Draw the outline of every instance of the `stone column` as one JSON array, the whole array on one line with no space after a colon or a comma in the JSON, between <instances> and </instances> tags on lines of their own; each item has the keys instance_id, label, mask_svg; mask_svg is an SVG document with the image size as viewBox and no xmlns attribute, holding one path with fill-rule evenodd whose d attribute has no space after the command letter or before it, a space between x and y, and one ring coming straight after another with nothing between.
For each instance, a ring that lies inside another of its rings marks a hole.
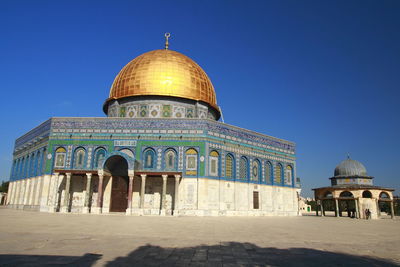
<instances>
[{"instance_id":1,"label":"stone column","mask_svg":"<svg viewBox=\"0 0 400 267\"><path fill-rule=\"evenodd\" d=\"M10 182L9 185L7 196L8 196L4 204L6 205L10 205L11 204L11 200L13 196L14 183L12 182Z\"/></svg>"},{"instance_id":2,"label":"stone column","mask_svg":"<svg viewBox=\"0 0 400 267\"><path fill-rule=\"evenodd\" d=\"M321 217L324 217L325 213L324 215L323 202L323 201L322 199L320 204L321 212Z\"/></svg>"},{"instance_id":3,"label":"stone column","mask_svg":"<svg viewBox=\"0 0 400 267\"><path fill-rule=\"evenodd\" d=\"M9 183L12 184L12 194L10 200L10 204L12 205L16 204L15 203L16 189L16 184L17 182L16 181ZM15 206L11 206L13 207Z\"/></svg>"},{"instance_id":4,"label":"stone column","mask_svg":"<svg viewBox=\"0 0 400 267\"><path fill-rule=\"evenodd\" d=\"M145 191L146 179L147 175L145 174L141 174L141 185L140 202L140 209L144 209L145 197Z\"/></svg>"},{"instance_id":5,"label":"stone column","mask_svg":"<svg viewBox=\"0 0 400 267\"><path fill-rule=\"evenodd\" d=\"M174 201L174 208L173 215L176 216L178 215L179 207L179 183L181 176L182 175L175 175L175 184Z\"/></svg>"},{"instance_id":6,"label":"stone column","mask_svg":"<svg viewBox=\"0 0 400 267\"><path fill-rule=\"evenodd\" d=\"M42 211L52 212L51 207L52 209L51 203L49 203L49 197L51 194L50 190L51 186L51 176L49 175L45 175L41 178L42 182L42 183L40 191L39 203L40 207L39 210ZM54 208L53 211L54 213Z\"/></svg>"},{"instance_id":7,"label":"stone column","mask_svg":"<svg viewBox=\"0 0 400 267\"><path fill-rule=\"evenodd\" d=\"M163 182L162 191L161 206L160 215L166 216L166 197L167 181L168 175L164 175L166 174L162 175Z\"/></svg>"},{"instance_id":8,"label":"stone column","mask_svg":"<svg viewBox=\"0 0 400 267\"><path fill-rule=\"evenodd\" d=\"M394 219L394 206L393 201L394 200L390 201L391 213L391 219Z\"/></svg>"},{"instance_id":9,"label":"stone column","mask_svg":"<svg viewBox=\"0 0 400 267\"><path fill-rule=\"evenodd\" d=\"M86 183L86 188L84 202L84 206L82 210L82 213L89 213L90 200L91 190L91 183L92 173L86 173L86 178L87 176Z\"/></svg>"},{"instance_id":10,"label":"stone column","mask_svg":"<svg viewBox=\"0 0 400 267\"><path fill-rule=\"evenodd\" d=\"M59 173L54 173L51 177L52 183L50 180L50 184L53 183L53 192L50 192L50 198L52 201L52 203L49 203L49 212L54 213L52 212L57 212L58 204L58 196L57 198L59 180L60 176ZM50 185L49 186L50 188Z\"/></svg>"},{"instance_id":11,"label":"stone column","mask_svg":"<svg viewBox=\"0 0 400 267\"><path fill-rule=\"evenodd\" d=\"M31 178L27 178L26 181L26 186L24 202L23 204L27 206L30 205L31 188L32 181L31 181L32 179Z\"/></svg>"},{"instance_id":12,"label":"stone column","mask_svg":"<svg viewBox=\"0 0 400 267\"><path fill-rule=\"evenodd\" d=\"M126 212L127 215L131 215L132 213L132 195L133 187L134 177L133 175L129 175L129 179L128 194L128 206Z\"/></svg>"},{"instance_id":13,"label":"stone column","mask_svg":"<svg viewBox=\"0 0 400 267\"><path fill-rule=\"evenodd\" d=\"M94 213L98 214L102 213L102 208L103 190L103 180L104 176L103 172L99 171L98 174L99 178L98 187L97 193L98 191L97 198L96 207L92 208L92 213Z\"/></svg>"},{"instance_id":14,"label":"stone column","mask_svg":"<svg viewBox=\"0 0 400 267\"><path fill-rule=\"evenodd\" d=\"M337 198L334 199L335 203L335 216L338 217L339 217L339 203Z\"/></svg>"},{"instance_id":15,"label":"stone column","mask_svg":"<svg viewBox=\"0 0 400 267\"><path fill-rule=\"evenodd\" d=\"M377 199L375 199L376 204L377 216L379 219L381 216L379 204L379 200Z\"/></svg>"},{"instance_id":16,"label":"stone column","mask_svg":"<svg viewBox=\"0 0 400 267\"><path fill-rule=\"evenodd\" d=\"M360 219L361 217L360 218L360 213L358 204L358 200L356 199L354 199L355 203L356 215L355 214L356 218Z\"/></svg>"},{"instance_id":17,"label":"stone column","mask_svg":"<svg viewBox=\"0 0 400 267\"><path fill-rule=\"evenodd\" d=\"M316 215L318 218L319 215L319 211L318 213L319 209L319 203L317 203L321 200L316 199Z\"/></svg>"},{"instance_id":18,"label":"stone column","mask_svg":"<svg viewBox=\"0 0 400 267\"><path fill-rule=\"evenodd\" d=\"M64 213L65 213L69 212L69 208L70 194L71 176L71 173L66 173L66 179L65 192L64 196L63 205L61 208L61 212Z\"/></svg>"}]
</instances>

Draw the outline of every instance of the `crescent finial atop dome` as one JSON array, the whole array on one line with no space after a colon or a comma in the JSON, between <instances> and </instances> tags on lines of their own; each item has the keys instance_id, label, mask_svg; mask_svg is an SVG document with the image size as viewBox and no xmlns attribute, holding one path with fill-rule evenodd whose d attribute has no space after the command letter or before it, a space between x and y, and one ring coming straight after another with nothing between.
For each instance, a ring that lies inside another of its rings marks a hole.
<instances>
[{"instance_id":1,"label":"crescent finial atop dome","mask_svg":"<svg viewBox=\"0 0 400 267\"><path fill-rule=\"evenodd\" d=\"M170 33L168 32L166 32L165 35L164 34L166 40L165 45L165 50L168 50L169 46L169 44L168 40L170 36Z\"/></svg>"}]
</instances>

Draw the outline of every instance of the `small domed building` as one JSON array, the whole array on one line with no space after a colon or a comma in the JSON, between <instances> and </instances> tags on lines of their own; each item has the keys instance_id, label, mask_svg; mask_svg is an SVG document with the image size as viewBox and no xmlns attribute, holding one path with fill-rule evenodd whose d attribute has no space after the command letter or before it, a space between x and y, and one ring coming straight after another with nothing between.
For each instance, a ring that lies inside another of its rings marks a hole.
<instances>
[{"instance_id":1,"label":"small domed building","mask_svg":"<svg viewBox=\"0 0 400 267\"><path fill-rule=\"evenodd\" d=\"M135 58L124 67L115 78L103 107L106 118L51 118L16 140L14 149L9 191L8 205L13 208L55 212L96 213L122 212L137 215L277 215L293 216L298 215L298 199L300 184L296 178L295 143L219 122L221 115L213 85L204 70L191 59L180 53L168 49L168 34L165 49L150 51Z\"/></svg>"},{"instance_id":2,"label":"small domed building","mask_svg":"<svg viewBox=\"0 0 400 267\"><path fill-rule=\"evenodd\" d=\"M358 161L352 159L348 158L337 165L334 171L334 176L330 178L332 186L313 189L315 197L317 201L317 208L316 213L324 216L327 209L334 209L336 217L342 216L344 211L349 217L366 218L366 211L369 210L372 219L376 219L381 217L381 206L390 205L391 217L394 218L393 199L393 193L394 189L386 188L373 185L373 177L368 175L365 166Z\"/></svg>"}]
</instances>

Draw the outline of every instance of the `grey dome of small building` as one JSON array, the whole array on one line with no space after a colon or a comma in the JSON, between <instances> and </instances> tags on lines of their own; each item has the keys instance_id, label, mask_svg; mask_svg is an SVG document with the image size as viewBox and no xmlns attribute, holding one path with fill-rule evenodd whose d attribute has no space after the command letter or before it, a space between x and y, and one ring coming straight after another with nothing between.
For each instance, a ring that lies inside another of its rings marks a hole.
<instances>
[{"instance_id":1,"label":"grey dome of small building","mask_svg":"<svg viewBox=\"0 0 400 267\"><path fill-rule=\"evenodd\" d=\"M335 177L342 176L367 176L367 171L364 165L358 161L349 158L339 163L341 164L337 165L334 171L334 175Z\"/></svg>"}]
</instances>

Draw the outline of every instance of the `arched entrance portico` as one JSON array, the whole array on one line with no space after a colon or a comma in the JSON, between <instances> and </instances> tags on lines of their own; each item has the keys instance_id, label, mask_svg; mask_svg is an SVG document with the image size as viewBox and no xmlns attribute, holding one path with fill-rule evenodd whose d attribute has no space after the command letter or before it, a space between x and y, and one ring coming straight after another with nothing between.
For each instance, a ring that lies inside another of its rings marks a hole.
<instances>
[{"instance_id":1,"label":"arched entrance portico","mask_svg":"<svg viewBox=\"0 0 400 267\"><path fill-rule=\"evenodd\" d=\"M104 160L100 165L101 166L98 170L98 190L96 205L93 209L93 213L122 212L126 211L128 215L131 214L133 179L134 177L134 158L117 151L115 151L108 154Z\"/></svg>"},{"instance_id":2,"label":"arched entrance portico","mask_svg":"<svg viewBox=\"0 0 400 267\"><path fill-rule=\"evenodd\" d=\"M128 163L126 159L120 155L113 155L106 160L104 164L104 170L110 174L112 178L111 190L110 205L110 212L125 212L128 206L128 188L129 184L128 171Z\"/></svg>"}]
</instances>

